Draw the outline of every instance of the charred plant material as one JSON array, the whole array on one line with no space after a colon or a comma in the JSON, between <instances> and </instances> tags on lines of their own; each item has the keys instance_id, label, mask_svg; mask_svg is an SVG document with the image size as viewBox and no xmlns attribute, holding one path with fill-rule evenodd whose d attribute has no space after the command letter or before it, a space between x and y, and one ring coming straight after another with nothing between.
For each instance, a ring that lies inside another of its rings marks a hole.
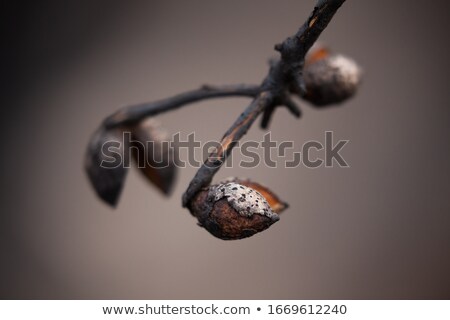
<instances>
[{"instance_id":1,"label":"charred plant material","mask_svg":"<svg viewBox=\"0 0 450 320\"><path fill-rule=\"evenodd\" d=\"M123 161L127 153L123 151L125 148L122 142L122 131L119 129L106 130L105 128L100 128L92 135L85 157L85 169L92 185L100 198L112 206L116 206L125 181L126 176L128 171L126 167L117 163L111 163L111 160L106 156L106 152L105 148L107 142L116 142L118 154L120 154L122 158L119 162Z\"/></svg>"},{"instance_id":2,"label":"charred plant material","mask_svg":"<svg viewBox=\"0 0 450 320\"><path fill-rule=\"evenodd\" d=\"M248 180L239 179L216 185L210 185L215 174L225 161L238 141L243 137L260 114L262 114L261 128L267 128L276 108L281 106L285 107L297 118L301 116L301 111L293 99L293 95L321 106L342 102L353 95L360 83L361 74L358 66L350 59L339 56L330 56L326 50L305 63L306 55L321 33L327 26L336 12L345 0L318 0L310 16L295 34L274 47L281 55L280 59L271 61L269 72L260 85L204 86L197 90L186 92L164 100L125 107L105 119L100 130L104 136L109 136L119 128L136 128L144 118L153 117L160 113L176 109L191 103L206 99L224 97L248 97L254 99L225 133L221 140L220 147L210 154L191 181L182 199L182 205L187 208L211 234L222 239L241 239L266 229L279 219L278 213L287 208L287 204L281 201L268 188ZM115 204L125 176L124 171L108 174L94 167L98 165L100 159L98 138L94 137L89 146L87 158L91 160L87 170L91 181L101 198L111 204ZM154 173L142 168L145 176L165 192L171 188L174 172L162 174L155 180ZM139 128L139 141L150 137L145 137L145 128Z\"/></svg>"},{"instance_id":3,"label":"charred plant material","mask_svg":"<svg viewBox=\"0 0 450 320\"><path fill-rule=\"evenodd\" d=\"M104 127L109 128L121 126L138 122L147 117L154 116L162 112L171 111L191 103L211 98L228 97L255 97L259 92L261 88L257 85L252 85L238 84L240 85L217 86L205 85L198 89L179 94L170 98L154 102L137 104L126 107L118 111L105 119L103 125Z\"/></svg>"},{"instance_id":4,"label":"charred plant material","mask_svg":"<svg viewBox=\"0 0 450 320\"><path fill-rule=\"evenodd\" d=\"M346 100L355 94L361 82L361 71L355 61L343 55L332 53L327 49L323 47L318 47L309 54L307 56L303 72L306 91L304 98L316 106L321 107L342 102Z\"/></svg>"},{"instance_id":5,"label":"charred plant material","mask_svg":"<svg viewBox=\"0 0 450 320\"><path fill-rule=\"evenodd\" d=\"M130 127L133 139L130 147L132 152L132 156L140 173L152 184L156 186L164 195L169 195L172 190L177 171L177 167L175 162L176 156L176 151L170 144L168 132L164 130L159 122L152 118L150 118Z\"/></svg>"},{"instance_id":6,"label":"charred plant material","mask_svg":"<svg viewBox=\"0 0 450 320\"><path fill-rule=\"evenodd\" d=\"M273 211L268 202L261 193L251 188L235 182L226 182L203 189L197 194L189 205L190 212L198 219L199 225L203 227L213 235L224 240L234 240L249 237L270 227L271 225L279 220L279 216Z\"/></svg>"}]
</instances>

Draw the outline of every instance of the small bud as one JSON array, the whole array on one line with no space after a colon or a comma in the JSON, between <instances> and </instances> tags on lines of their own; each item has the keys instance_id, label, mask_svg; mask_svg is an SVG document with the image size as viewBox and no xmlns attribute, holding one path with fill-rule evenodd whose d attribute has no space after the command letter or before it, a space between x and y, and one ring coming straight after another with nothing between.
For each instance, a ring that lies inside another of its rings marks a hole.
<instances>
[{"instance_id":1,"label":"small bud","mask_svg":"<svg viewBox=\"0 0 450 320\"><path fill-rule=\"evenodd\" d=\"M176 157L174 148L170 146L169 135L161 126L159 122L154 119L150 118L130 128L132 133L133 140L131 144L133 158L138 165L138 169L148 181L154 185L166 195L170 194L176 178L177 168L175 161Z\"/></svg>"},{"instance_id":2,"label":"small bud","mask_svg":"<svg viewBox=\"0 0 450 320\"><path fill-rule=\"evenodd\" d=\"M126 178L127 170L123 165L124 157L124 147L122 141L122 131L118 129L113 129L107 130L103 128L99 128L91 137L85 157L85 169L88 175L90 181L96 192L100 198L113 207L117 204L119 198ZM114 155L121 157L119 158L113 158L119 163L111 163L112 154L106 156L105 151L106 143L114 143Z\"/></svg>"},{"instance_id":3,"label":"small bud","mask_svg":"<svg viewBox=\"0 0 450 320\"><path fill-rule=\"evenodd\" d=\"M331 54L325 47L319 47L312 50L307 56L303 70L303 77L306 87L306 91L304 98L317 106L324 106L339 103L353 96L356 92L361 82L362 73L360 68L355 61L340 54Z\"/></svg>"},{"instance_id":4,"label":"small bud","mask_svg":"<svg viewBox=\"0 0 450 320\"><path fill-rule=\"evenodd\" d=\"M209 231L212 235L225 240L234 240L249 237L268 228L274 223L279 220L279 216L271 207L267 199L259 192L252 188L236 182L230 181L207 187L198 193L191 202L189 206L191 214L197 217L200 225Z\"/></svg>"}]
</instances>

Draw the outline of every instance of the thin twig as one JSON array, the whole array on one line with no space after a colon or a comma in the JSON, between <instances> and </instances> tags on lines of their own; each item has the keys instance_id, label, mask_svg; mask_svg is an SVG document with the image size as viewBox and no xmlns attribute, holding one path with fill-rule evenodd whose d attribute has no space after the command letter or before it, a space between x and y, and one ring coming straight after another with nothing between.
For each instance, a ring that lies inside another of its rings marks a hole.
<instances>
[{"instance_id":1,"label":"thin twig","mask_svg":"<svg viewBox=\"0 0 450 320\"><path fill-rule=\"evenodd\" d=\"M256 97L260 90L260 85L251 85L239 84L237 85L218 86L206 85L203 86L199 89L190 91L165 99L153 102L133 105L121 109L104 120L103 124L105 128L110 128L124 125L128 125L141 120L147 117L156 115L160 113L176 109L188 104L202 100L211 98L240 96L249 97Z\"/></svg>"},{"instance_id":2,"label":"thin twig","mask_svg":"<svg viewBox=\"0 0 450 320\"><path fill-rule=\"evenodd\" d=\"M209 156L191 181L186 191L183 195L182 203L185 208L188 204L194 195L203 187L211 183L213 177L220 168L235 145L249 129L259 114L268 106L272 104L273 100L273 94L269 91L263 91L258 95L224 135L221 141L221 145L219 149L209 155Z\"/></svg>"}]
</instances>

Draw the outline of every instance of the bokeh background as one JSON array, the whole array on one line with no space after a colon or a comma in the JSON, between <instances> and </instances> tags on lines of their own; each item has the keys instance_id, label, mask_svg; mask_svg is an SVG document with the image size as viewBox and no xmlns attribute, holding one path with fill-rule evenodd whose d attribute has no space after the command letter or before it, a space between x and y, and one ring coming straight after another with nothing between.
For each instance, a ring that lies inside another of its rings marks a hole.
<instances>
[{"instance_id":1,"label":"bokeh background","mask_svg":"<svg viewBox=\"0 0 450 320\"><path fill-rule=\"evenodd\" d=\"M214 1L202 0L178 1L69 1L2 2L2 29L6 32L2 52L1 164L0 267L0 298L16 299L432 299L450 298L450 114L448 33L450 5L445 1L347 1L320 39L335 50L353 57L365 69L364 83L356 97L341 107L317 111L303 102L304 117L297 121L285 110L278 110L270 128L275 141L293 140L298 148L307 140L323 141L325 131L332 130L336 138L351 140L342 152L351 168L287 169L280 168L222 169L216 180L232 175L246 176L268 185L291 205L279 222L266 231L246 240L230 242L218 240L197 226L196 222L180 204L182 195L196 168L182 169L172 198L164 198L133 170L129 176L118 209L112 210L97 199L83 171L83 157L89 137L103 118L124 105L163 98L204 84L259 83L267 71L267 59L276 55L272 46L297 30L312 8L315 1L279 0ZM246 98L207 101L159 117L168 130L187 134L193 131L201 142L219 138L249 102ZM245 138L259 140L263 133L256 124Z\"/></svg>"}]
</instances>

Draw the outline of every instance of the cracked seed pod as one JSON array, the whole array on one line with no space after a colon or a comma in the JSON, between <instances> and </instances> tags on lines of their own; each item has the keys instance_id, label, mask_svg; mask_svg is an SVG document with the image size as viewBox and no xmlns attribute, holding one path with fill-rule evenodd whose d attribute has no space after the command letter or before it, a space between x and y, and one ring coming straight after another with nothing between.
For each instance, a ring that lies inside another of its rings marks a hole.
<instances>
[{"instance_id":1,"label":"cracked seed pod","mask_svg":"<svg viewBox=\"0 0 450 320\"><path fill-rule=\"evenodd\" d=\"M354 60L340 54L330 53L327 48L319 46L310 50L306 58L303 70L303 77L306 89L305 99L317 106L325 106L342 102L353 96L356 92L361 82L362 72L360 68Z\"/></svg>"},{"instance_id":2,"label":"cracked seed pod","mask_svg":"<svg viewBox=\"0 0 450 320\"><path fill-rule=\"evenodd\" d=\"M228 182L234 182L245 186L253 189L260 193L267 201L272 210L276 213L279 214L289 207L288 203L285 202L279 199L279 197L268 188L262 184L254 182L249 179L241 179L232 177L225 180Z\"/></svg>"},{"instance_id":3,"label":"cracked seed pod","mask_svg":"<svg viewBox=\"0 0 450 320\"><path fill-rule=\"evenodd\" d=\"M207 187L200 191L194 198L189 205L190 212L198 219L199 225L205 228L214 236L224 240L235 240L249 237L270 227L271 225L279 220L279 216L270 206L268 200L259 192L252 188L236 182L230 181Z\"/></svg>"},{"instance_id":4,"label":"cracked seed pod","mask_svg":"<svg viewBox=\"0 0 450 320\"><path fill-rule=\"evenodd\" d=\"M138 167L138 169L149 182L155 186L167 196L171 193L176 177L177 170L175 149L170 146L169 135L161 126L159 122L154 119L150 118L130 128L133 140L131 144L132 150L132 156Z\"/></svg>"},{"instance_id":5,"label":"cracked seed pod","mask_svg":"<svg viewBox=\"0 0 450 320\"><path fill-rule=\"evenodd\" d=\"M101 127L93 134L89 143L85 157L85 169L92 185L99 197L111 206L115 207L119 199L125 181L126 175L128 171L123 164L125 158L124 148L122 140L122 131L119 129L113 129L107 130Z\"/></svg>"}]
</instances>

